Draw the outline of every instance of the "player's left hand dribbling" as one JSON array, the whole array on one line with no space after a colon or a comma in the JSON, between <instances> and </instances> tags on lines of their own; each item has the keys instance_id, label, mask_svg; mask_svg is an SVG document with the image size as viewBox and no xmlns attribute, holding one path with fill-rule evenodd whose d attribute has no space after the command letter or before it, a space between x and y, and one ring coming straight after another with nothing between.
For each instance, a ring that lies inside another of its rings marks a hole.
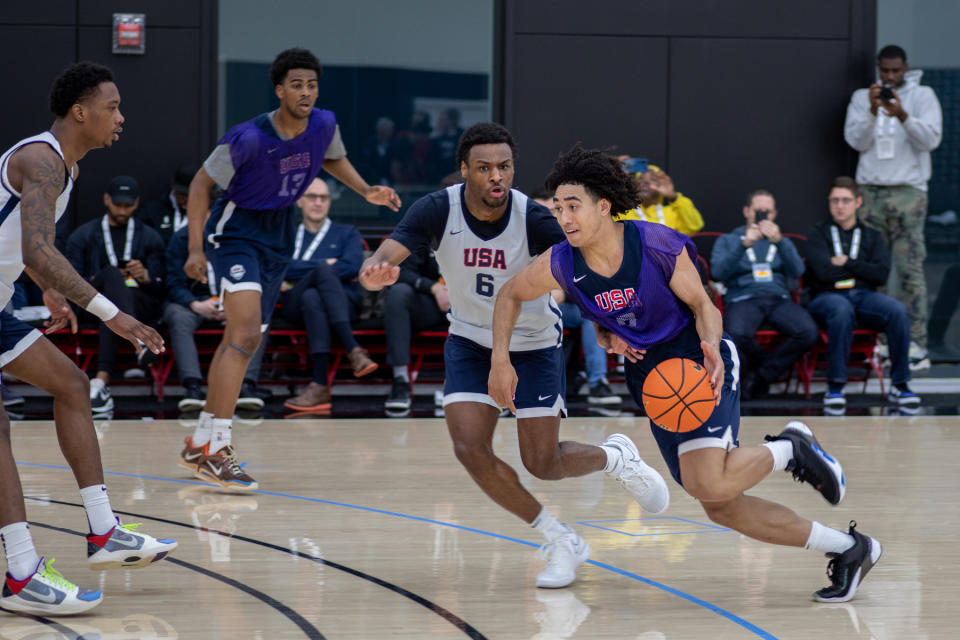
<instances>
[{"instance_id":1,"label":"player's left hand dribbling","mask_svg":"<svg viewBox=\"0 0 960 640\"><path fill-rule=\"evenodd\" d=\"M717 406L720 402L724 376L724 365L721 357L718 348L705 341L701 341L701 348L704 355L704 365L710 377L710 382L716 401Z\"/></svg>"},{"instance_id":2,"label":"player's left hand dribbling","mask_svg":"<svg viewBox=\"0 0 960 640\"><path fill-rule=\"evenodd\" d=\"M44 334L50 334L55 332L68 325L69 325L72 333L77 333L77 318L66 299L59 291L49 289L43 292L43 300L45 305L51 313L50 319L44 322Z\"/></svg>"},{"instance_id":3,"label":"player's left hand dribbling","mask_svg":"<svg viewBox=\"0 0 960 640\"><path fill-rule=\"evenodd\" d=\"M378 291L384 287L395 283L399 276L399 266L393 266L385 262L380 264L372 264L362 269L358 275L358 280L363 287L370 291Z\"/></svg>"}]
</instances>

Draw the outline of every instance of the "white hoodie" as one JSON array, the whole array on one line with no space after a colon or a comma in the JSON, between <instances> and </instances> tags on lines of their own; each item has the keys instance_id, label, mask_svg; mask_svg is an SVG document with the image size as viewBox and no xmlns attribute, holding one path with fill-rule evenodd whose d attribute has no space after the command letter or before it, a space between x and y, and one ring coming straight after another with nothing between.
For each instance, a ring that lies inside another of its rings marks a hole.
<instances>
[{"instance_id":1,"label":"white hoodie","mask_svg":"<svg viewBox=\"0 0 960 640\"><path fill-rule=\"evenodd\" d=\"M930 152L940 144L942 135L942 116L940 104L931 87L919 85L922 70L909 70L904 77L904 84L896 89L908 118L902 124L897 118L887 115L881 106L876 117L870 113L869 89L858 89L853 94L847 110L844 132L846 142L860 153L856 176L858 184L877 185L908 185L926 191L931 174ZM890 138L893 142L893 157L882 159L877 154L877 141L881 138Z\"/></svg>"}]
</instances>

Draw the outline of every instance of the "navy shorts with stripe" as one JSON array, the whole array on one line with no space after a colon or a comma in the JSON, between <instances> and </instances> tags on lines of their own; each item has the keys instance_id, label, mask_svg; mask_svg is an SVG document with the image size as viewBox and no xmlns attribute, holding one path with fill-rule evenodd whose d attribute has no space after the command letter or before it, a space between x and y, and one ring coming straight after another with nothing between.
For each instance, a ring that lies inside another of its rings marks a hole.
<instances>
[{"instance_id":1,"label":"navy shorts with stripe","mask_svg":"<svg viewBox=\"0 0 960 640\"><path fill-rule=\"evenodd\" d=\"M565 394L566 386L563 350L557 346L538 350L511 352L510 357L519 379L514 399L519 418L527 418L562 415L566 416ZM488 393L488 382L492 350L460 336L450 334L444 346L445 380L444 389L444 406L457 402L479 402L499 408Z\"/></svg>"},{"instance_id":2,"label":"navy shorts with stripe","mask_svg":"<svg viewBox=\"0 0 960 640\"><path fill-rule=\"evenodd\" d=\"M207 256L218 276L218 291L229 292L252 290L261 291L261 322L267 325L280 295L283 278L287 268L288 261L247 241L224 239L215 247L207 247Z\"/></svg>"},{"instance_id":3,"label":"navy shorts with stripe","mask_svg":"<svg viewBox=\"0 0 960 640\"><path fill-rule=\"evenodd\" d=\"M20 355L39 338L43 335L39 330L25 323L9 313L0 310L0 368L8 364Z\"/></svg>"},{"instance_id":4,"label":"navy shorts with stripe","mask_svg":"<svg viewBox=\"0 0 960 640\"><path fill-rule=\"evenodd\" d=\"M682 485L679 463L679 456L686 452L702 448L722 448L729 450L739 446L738 438L740 421L739 355L731 338L725 333L720 345L720 353L724 366L724 377L720 403L706 421L697 429L683 433L674 433L661 428L650 421L650 426L663 458L675 480ZM627 362L625 370L627 387L638 406L642 406L642 386L647 374L658 363L673 357L684 357L703 364L704 358L692 320L687 329L675 339L647 351L645 358L636 363Z\"/></svg>"}]
</instances>

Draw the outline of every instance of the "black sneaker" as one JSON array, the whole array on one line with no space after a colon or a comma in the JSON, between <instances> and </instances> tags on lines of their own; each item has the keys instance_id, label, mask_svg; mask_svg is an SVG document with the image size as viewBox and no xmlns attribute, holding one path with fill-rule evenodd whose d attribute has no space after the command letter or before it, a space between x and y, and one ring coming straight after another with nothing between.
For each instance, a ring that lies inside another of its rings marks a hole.
<instances>
[{"instance_id":1,"label":"black sneaker","mask_svg":"<svg viewBox=\"0 0 960 640\"><path fill-rule=\"evenodd\" d=\"M833 505L837 505L845 496L845 481L842 468L838 461L824 451L807 425L797 420L787 424L783 431L777 436L767 435L765 439L771 441L785 439L793 443L793 456L785 471L790 471L797 482L807 482L823 495L825 499Z\"/></svg>"},{"instance_id":2,"label":"black sneaker","mask_svg":"<svg viewBox=\"0 0 960 640\"><path fill-rule=\"evenodd\" d=\"M249 385L249 387L254 395L260 398L265 402L271 400L274 395L273 391L268 388L258 386L255 381L248 379L244 379L244 383Z\"/></svg>"},{"instance_id":3,"label":"black sneaker","mask_svg":"<svg viewBox=\"0 0 960 640\"><path fill-rule=\"evenodd\" d=\"M193 379L188 379L184 381L184 395L178 403L178 410L187 410L201 408L204 406L205 400L199 380Z\"/></svg>"},{"instance_id":4,"label":"black sneaker","mask_svg":"<svg viewBox=\"0 0 960 640\"><path fill-rule=\"evenodd\" d=\"M587 400L589 404L597 404L604 405L619 404L623 401L618 394L614 393L605 379L602 379L595 384L590 385Z\"/></svg>"},{"instance_id":5,"label":"black sneaker","mask_svg":"<svg viewBox=\"0 0 960 640\"><path fill-rule=\"evenodd\" d=\"M882 547L878 541L856 531L856 521L850 521L849 533L854 539L854 546L840 554L827 554L831 559L828 564L827 575L831 581L831 585L817 591L813 595L814 599L820 602L831 603L845 602L853 598L860 584L882 555Z\"/></svg>"},{"instance_id":6,"label":"black sneaker","mask_svg":"<svg viewBox=\"0 0 960 640\"><path fill-rule=\"evenodd\" d=\"M385 409L392 410L406 410L410 408L411 404L410 382L403 377L397 376L393 381L389 395L385 403Z\"/></svg>"},{"instance_id":7,"label":"black sneaker","mask_svg":"<svg viewBox=\"0 0 960 640\"><path fill-rule=\"evenodd\" d=\"M238 409L251 410L255 410L262 409L264 405L264 400L256 392L254 384L246 380L244 380L236 405Z\"/></svg>"}]
</instances>

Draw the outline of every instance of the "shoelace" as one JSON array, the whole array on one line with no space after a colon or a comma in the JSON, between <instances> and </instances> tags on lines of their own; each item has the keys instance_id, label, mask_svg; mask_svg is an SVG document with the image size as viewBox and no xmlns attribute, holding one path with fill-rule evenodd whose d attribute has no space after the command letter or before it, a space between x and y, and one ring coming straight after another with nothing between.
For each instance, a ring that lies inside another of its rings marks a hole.
<instances>
[{"instance_id":1,"label":"shoelace","mask_svg":"<svg viewBox=\"0 0 960 640\"><path fill-rule=\"evenodd\" d=\"M133 533L137 532L138 527L143 523L131 523L127 524L119 524L119 527L124 530Z\"/></svg>"},{"instance_id":2,"label":"shoelace","mask_svg":"<svg viewBox=\"0 0 960 640\"><path fill-rule=\"evenodd\" d=\"M243 468L247 463L241 463L238 458L233 447L228 445L229 446L223 448L220 453L222 454L227 461L228 467L234 475L241 475L243 472Z\"/></svg>"},{"instance_id":3,"label":"shoelace","mask_svg":"<svg viewBox=\"0 0 960 640\"><path fill-rule=\"evenodd\" d=\"M44 570L41 574L42 577L48 580L55 585L64 589L68 590L76 589L76 586L64 577L60 572L53 568L53 564L55 559L51 557L46 563Z\"/></svg>"}]
</instances>

